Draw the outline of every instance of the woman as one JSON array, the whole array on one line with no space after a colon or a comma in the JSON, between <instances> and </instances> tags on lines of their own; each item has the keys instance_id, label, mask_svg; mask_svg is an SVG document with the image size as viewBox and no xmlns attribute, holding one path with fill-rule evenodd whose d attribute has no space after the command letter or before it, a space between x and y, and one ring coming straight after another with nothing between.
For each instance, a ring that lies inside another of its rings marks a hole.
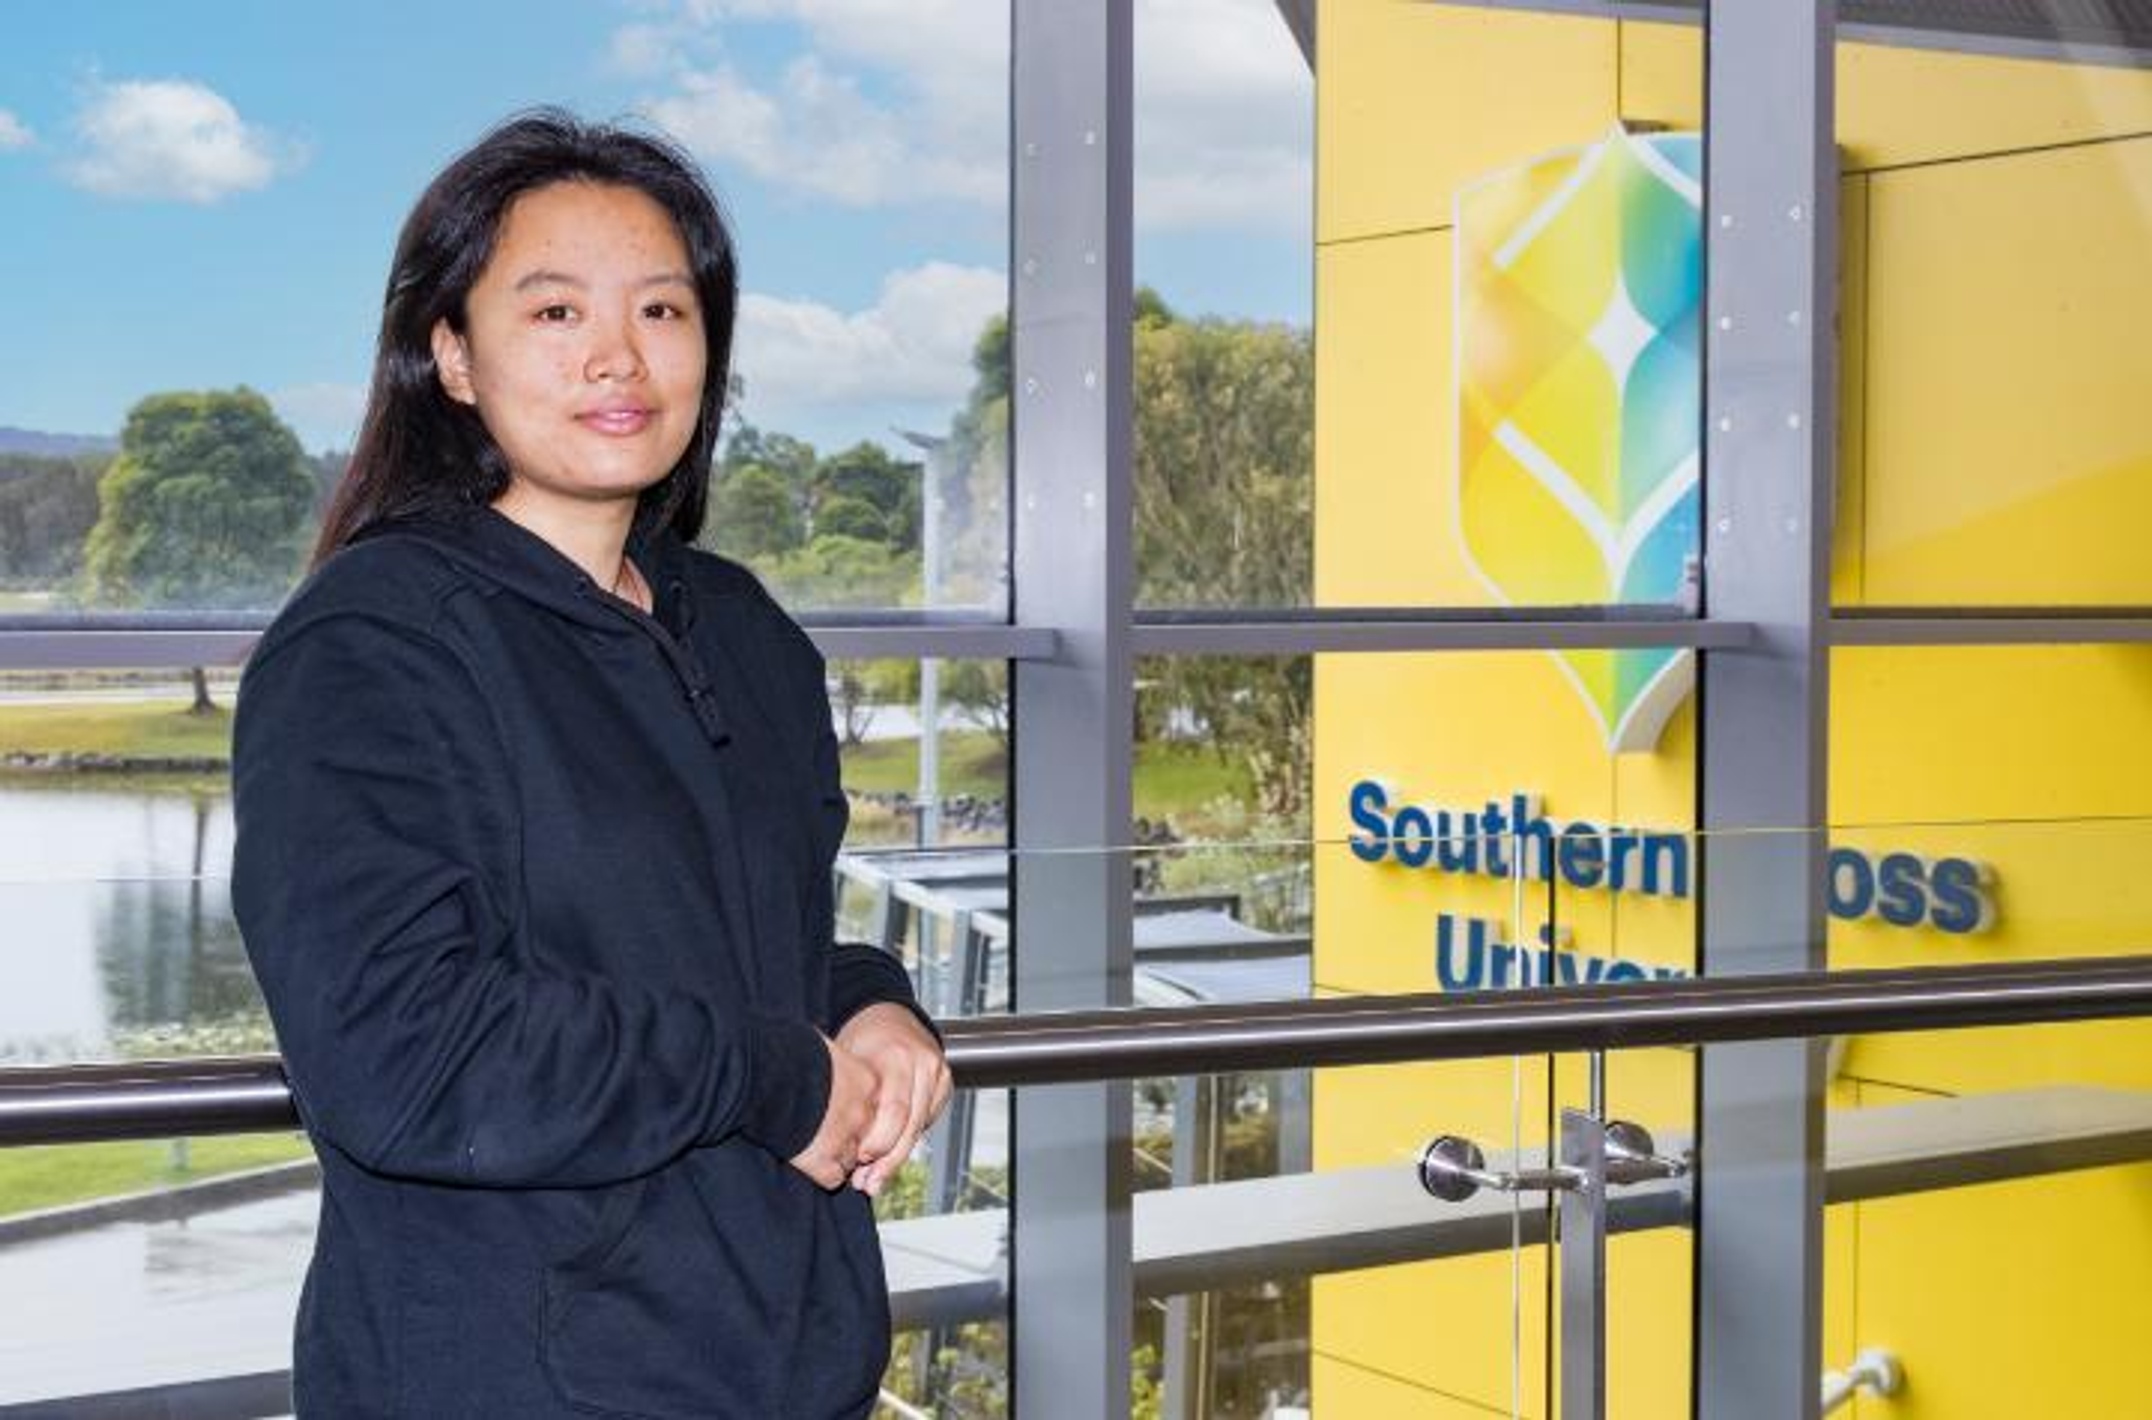
<instances>
[{"instance_id":1,"label":"woman","mask_svg":"<svg viewBox=\"0 0 2152 1420\"><path fill-rule=\"evenodd\" d=\"M890 957L832 941L832 860L847 822L819 654L746 571L688 546L701 527L738 293L732 244L690 162L661 140L544 111L509 121L448 166L419 200L397 244L367 416L308 580L260 642L245 678L235 742L235 907L323 1173L322 1222L299 1316L293 1382L300 1415L851 1416L871 1410L888 1347L888 1311L870 1202L946 1102L950 1083L937 1041Z\"/></svg>"}]
</instances>

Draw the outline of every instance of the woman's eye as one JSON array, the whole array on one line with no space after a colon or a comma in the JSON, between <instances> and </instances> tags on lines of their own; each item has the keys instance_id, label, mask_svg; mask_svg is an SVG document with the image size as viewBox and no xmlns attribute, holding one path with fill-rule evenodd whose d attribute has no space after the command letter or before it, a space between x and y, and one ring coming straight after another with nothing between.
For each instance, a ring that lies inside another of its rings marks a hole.
<instances>
[{"instance_id":1,"label":"woman's eye","mask_svg":"<svg viewBox=\"0 0 2152 1420\"><path fill-rule=\"evenodd\" d=\"M679 305L665 302L657 302L644 307L644 313L646 317L659 320L676 320L685 318L686 311Z\"/></svg>"},{"instance_id":2,"label":"woman's eye","mask_svg":"<svg viewBox=\"0 0 2152 1420\"><path fill-rule=\"evenodd\" d=\"M562 304L556 304L541 308L535 314L535 318L542 322L559 322L571 319L573 312L569 306Z\"/></svg>"}]
</instances>

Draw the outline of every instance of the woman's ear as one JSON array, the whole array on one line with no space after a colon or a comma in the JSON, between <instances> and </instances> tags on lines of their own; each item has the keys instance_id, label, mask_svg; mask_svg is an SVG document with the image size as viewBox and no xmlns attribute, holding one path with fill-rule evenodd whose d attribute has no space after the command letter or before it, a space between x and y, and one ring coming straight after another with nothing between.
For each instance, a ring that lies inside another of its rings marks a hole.
<instances>
[{"instance_id":1,"label":"woman's ear","mask_svg":"<svg viewBox=\"0 0 2152 1420\"><path fill-rule=\"evenodd\" d=\"M443 318L435 322L431 332L431 344L439 380L443 389L453 401L467 405L475 405L476 399L470 375L470 358L468 342Z\"/></svg>"}]
</instances>

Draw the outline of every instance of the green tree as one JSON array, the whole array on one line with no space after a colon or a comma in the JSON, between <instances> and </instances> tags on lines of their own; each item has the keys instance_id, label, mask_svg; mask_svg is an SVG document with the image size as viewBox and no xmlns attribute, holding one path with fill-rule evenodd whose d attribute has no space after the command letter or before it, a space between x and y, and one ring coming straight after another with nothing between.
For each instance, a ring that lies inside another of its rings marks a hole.
<instances>
[{"instance_id":1,"label":"green tree","mask_svg":"<svg viewBox=\"0 0 2152 1420\"><path fill-rule=\"evenodd\" d=\"M1281 325L1182 317L1147 287L1134 299L1135 519L1137 601L1146 607L1293 606L1306 604L1312 583L1312 347L1307 332ZM1155 734L1176 711L1199 723L1216 751L1248 762L1264 812L1297 819L1307 805L1312 674L1307 658L1183 657L1146 661L1141 668L1138 726ZM984 597L1002 558L1000 499L1007 477L1010 344L1006 319L997 316L986 325L973 352L974 386L940 453L960 473L942 486L966 490L980 504L950 524L959 531L947 567L960 591ZM981 724L1006 723L1006 688L997 677L973 674L949 692Z\"/></svg>"},{"instance_id":2,"label":"green tree","mask_svg":"<svg viewBox=\"0 0 2152 1420\"><path fill-rule=\"evenodd\" d=\"M900 555L883 543L837 534L821 534L794 552L769 560L760 570L780 599L792 605L811 607L881 607L902 605L917 598L919 569L917 556Z\"/></svg>"},{"instance_id":3,"label":"green tree","mask_svg":"<svg viewBox=\"0 0 2152 1420\"><path fill-rule=\"evenodd\" d=\"M796 496L783 477L765 465L749 463L732 470L716 487L712 507L714 527L707 538L719 552L748 562L774 556L796 549L803 541L803 523Z\"/></svg>"},{"instance_id":4,"label":"green tree","mask_svg":"<svg viewBox=\"0 0 2152 1420\"><path fill-rule=\"evenodd\" d=\"M826 499L818 509L815 521L817 539L832 536L852 538L871 543L889 543L887 516L864 498L841 494Z\"/></svg>"},{"instance_id":5,"label":"green tree","mask_svg":"<svg viewBox=\"0 0 2152 1420\"><path fill-rule=\"evenodd\" d=\"M91 600L108 605L134 607L239 608L273 606L290 587L302 563L308 520L316 490L314 465L262 395L244 388L228 392L174 393L149 396L129 411L119 454L98 484L99 517L87 540L85 572Z\"/></svg>"},{"instance_id":6,"label":"green tree","mask_svg":"<svg viewBox=\"0 0 2152 1420\"><path fill-rule=\"evenodd\" d=\"M946 663L941 683L941 692L970 723L987 732L1005 757L1010 749L1010 705L1006 661L963 659Z\"/></svg>"},{"instance_id":7,"label":"green tree","mask_svg":"<svg viewBox=\"0 0 2152 1420\"><path fill-rule=\"evenodd\" d=\"M1135 332L1135 557L1139 605L1291 607L1306 604L1312 586L1312 345L1306 332L1282 325L1173 318L1159 302L1153 315L1139 316ZM1217 752L1247 761L1264 811L1296 820L1306 809L1311 742L1312 668L1308 658L1175 657L1148 662L1143 669L1162 705L1193 714Z\"/></svg>"},{"instance_id":8,"label":"green tree","mask_svg":"<svg viewBox=\"0 0 2152 1420\"><path fill-rule=\"evenodd\" d=\"M97 482L111 460L111 455L77 455L72 458L0 453L0 580L11 586L48 586L72 581L80 574L85 541L98 516Z\"/></svg>"},{"instance_id":9,"label":"green tree","mask_svg":"<svg viewBox=\"0 0 2152 1420\"><path fill-rule=\"evenodd\" d=\"M813 526L817 535L830 531L887 542L897 553L917 551L921 510L920 467L900 460L876 443L863 441L824 460L815 474ZM853 525L832 526L832 508L851 502L863 503L878 513L879 529L870 533L859 529L857 510L845 510Z\"/></svg>"},{"instance_id":10,"label":"green tree","mask_svg":"<svg viewBox=\"0 0 2152 1420\"><path fill-rule=\"evenodd\" d=\"M813 444L782 433L763 430L743 421L728 438L720 468L721 477L750 466L759 466L775 474L804 510L808 486L820 461Z\"/></svg>"}]
</instances>

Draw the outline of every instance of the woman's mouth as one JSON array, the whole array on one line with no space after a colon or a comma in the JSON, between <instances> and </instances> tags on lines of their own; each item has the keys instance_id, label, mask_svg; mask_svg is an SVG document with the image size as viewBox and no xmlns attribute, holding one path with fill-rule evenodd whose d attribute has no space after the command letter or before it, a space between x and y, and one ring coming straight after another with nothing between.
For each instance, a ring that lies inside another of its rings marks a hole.
<instances>
[{"instance_id":1,"label":"woman's mouth","mask_svg":"<svg viewBox=\"0 0 2152 1420\"><path fill-rule=\"evenodd\" d=\"M615 436L634 435L647 427L655 417L652 410L635 406L621 406L588 411L576 416L577 421L595 432Z\"/></svg>"}]
</instances>

